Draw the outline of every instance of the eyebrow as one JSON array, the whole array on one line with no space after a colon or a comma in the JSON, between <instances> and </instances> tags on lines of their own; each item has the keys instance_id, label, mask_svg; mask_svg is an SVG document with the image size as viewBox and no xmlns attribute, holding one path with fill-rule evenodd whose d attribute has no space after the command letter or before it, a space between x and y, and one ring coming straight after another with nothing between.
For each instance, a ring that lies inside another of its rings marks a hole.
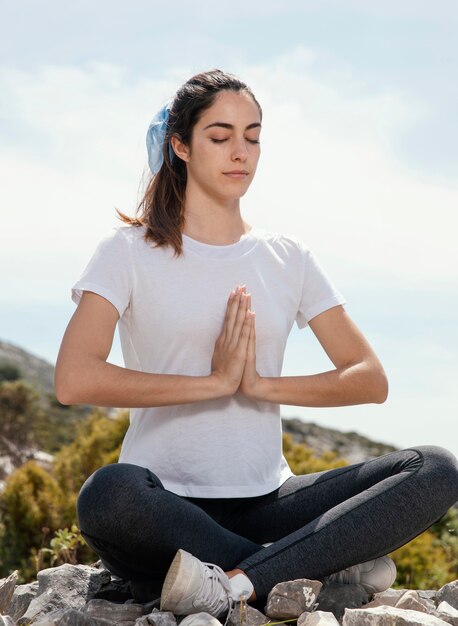
<instances>
[{"instance_id":1,"label":"eyebrow","mask_svg":"<svg viewBox=\"0 0 458 626\"><path fill-rule=\"evenodd\" d=\"M234 125L228 123L220 122L215 122L205 127L203 130L205 130L212 127L220 127L232 130L233 128L234 130ZM254 128L261 127L261 123L252 123L247 126L245 130L248 130Z\"/></svg>"}]
</instances>

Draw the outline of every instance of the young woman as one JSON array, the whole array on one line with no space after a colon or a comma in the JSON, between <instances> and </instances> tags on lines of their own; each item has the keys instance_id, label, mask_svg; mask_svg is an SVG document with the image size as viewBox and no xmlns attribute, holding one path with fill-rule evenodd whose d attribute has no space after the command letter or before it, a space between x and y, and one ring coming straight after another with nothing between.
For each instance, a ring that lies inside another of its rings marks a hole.
<instances>
[{"instance_id":1,"label":"young woman","mask_svg":"<svg viewBox=\"0 0 458 626\"><path fill-rule=\"evenodd\" d=\"M240 201L254 178L260 154L261 108L250 88L232 75L215 70L191 77L153 120L146 136L152 177L135 218L127 218L101 242L79 281L73 286L72 297L78 305L65 333L56 366L56 394L61 403L133 408L118 463L99 468L83 485L78 500L78 518L82 534L112 573L129 581L134 597L144 600L161 595L161 607L182 616L205 612L218 617L228 612L236 600L263 601L277 582L299 578L361 583L370 593L387 589L395 580L395 566L386 554L406 543L436 522L458 498L457 461L448 450L434 446L418 446L338 469L295 477L282 454L280 404L319 407L385 402L388 384L378 357L345 311L343 300L304 243L294 236L268 232L248 224L241 216ZM287 337L294 322L301 328L309 325L334 365L331 371L305 376L281 377L281 367ZM106 362L117 323L126 368ZM189 617L189 624L202 624L201 618Z\"/></svg>"}]
</instances>

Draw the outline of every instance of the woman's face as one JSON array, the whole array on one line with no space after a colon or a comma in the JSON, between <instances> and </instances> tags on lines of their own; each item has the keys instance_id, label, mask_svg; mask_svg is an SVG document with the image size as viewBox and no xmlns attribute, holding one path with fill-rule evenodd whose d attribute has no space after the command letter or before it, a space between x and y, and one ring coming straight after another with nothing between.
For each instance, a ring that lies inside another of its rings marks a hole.
<instances>
[{"instance_id":1,"label":"woman's face","mask_svg":"<svg viewBox=\"0 0 458 626\"><path fill-rule=\"evenodd\" d=\"M187 164L187 186L192 188L196 186L207 195L221 199L239 198L245 194L253 179L260 155L260 139L261 121L258 107L249 94L223 90L216 98L214 104L202 113L201 117L194 127L189 147L179 144L185 152L183 157Z\"/></svg>"}]
</instances>

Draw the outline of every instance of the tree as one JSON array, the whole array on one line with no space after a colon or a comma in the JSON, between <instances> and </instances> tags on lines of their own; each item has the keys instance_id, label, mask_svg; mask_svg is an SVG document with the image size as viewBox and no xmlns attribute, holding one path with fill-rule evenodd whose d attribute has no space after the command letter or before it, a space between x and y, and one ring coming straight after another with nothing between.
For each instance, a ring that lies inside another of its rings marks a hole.
<instances>
[{"instance_id":1,"label":"tree","mask_svg":"<svg viewBox=\"0 0 458 626\"><path fill-rule=\"evenodd\" d=\"M9 362L5 361L0 361L0 382L7 381L13 381L22 378L22 373L19 367Z\"/></svg>"},{"instance_id":2,"label":"tree","mask_svg":"<svg viewBox=\"0 0 458 626\"><path fill-rule=\"evenodd\" d=\"M32 449L36 444L33 425L36 420L42 417L42 410L39 405L39 395L29 384L22 380L0 382L0 454L8 456L15 467L18 467L32 456Z\"/></svg>"},{"instance_id":3,"label":"tree","mask_svg":"<svg viewBox=\"0 0 458 626\"><path fill-rule=\"evenodd\" d=\"M56 530L60 527L61 511L64 496L54 478L34 461L28 461L9 476L0 500L0 517L1 521L0 530L0 576L6 576L14 569L20 569L23 579L36 576L36 568L33 549L41 546L43 542L43 535Z\"/></svg>"},{"instance_id":4,"label":"tree","mask_svg":"<svg viewBox=\"0 0 458 626\"><path fill-rule=\"evenodd\" d=\"M77 427L77 433L74 442L62 448L55 458L53 473L61 489L67 494L65 523L70 524L75 521L77 496L85 480L97 469L105 465L118 461L121 445L129 423L128 411L120 411L116 418L109 418L102 409L94 409L92 413L82 422Z\"/></svg>"}]
</instances>

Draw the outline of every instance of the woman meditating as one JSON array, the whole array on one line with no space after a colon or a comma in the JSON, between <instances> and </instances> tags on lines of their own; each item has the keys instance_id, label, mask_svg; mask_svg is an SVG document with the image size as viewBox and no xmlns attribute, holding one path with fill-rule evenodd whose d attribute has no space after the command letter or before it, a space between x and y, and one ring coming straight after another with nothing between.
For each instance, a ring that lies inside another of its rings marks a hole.
<instances>
[{"instance_id":1,"label":"woman meditating","mask_svg":"<svg viewBox=\"0 0 458 626\"><path fill-rule=\"evenodd\" d=\"M275 583L301 578L362 584L370 594L392 586L397 571L386 554L405 544L435 523L458 499L457 460L448 450L435 446L415 446L350 466L299 476L294 475L283 456L280 405L331 407L384 402L389 391L385 373L371 346L346 312L344 300L304 242L292 235L270 232L243 219L239 202L253 181L260 155L262 109L249 87L233 75L215 70L192 76L154 118L146 134L151 178L134 219L127 217L102 240L71 293L77 307L65 333L57 361L55 383L57 396L61 403L130 408L130 423L118 462L100 468L83 484L76 509L83 536L113 574L128 580L134 597L142 601L161 596L161 609L188 616L181 624L204 624L202 613L224 618L237 600L263 601ZM286 343L293 324L310 327L333 364L332 370L311 375L285 377L280 374ZM106 362L118 324L125 368Z\"/></svg>"}]
</instances>

